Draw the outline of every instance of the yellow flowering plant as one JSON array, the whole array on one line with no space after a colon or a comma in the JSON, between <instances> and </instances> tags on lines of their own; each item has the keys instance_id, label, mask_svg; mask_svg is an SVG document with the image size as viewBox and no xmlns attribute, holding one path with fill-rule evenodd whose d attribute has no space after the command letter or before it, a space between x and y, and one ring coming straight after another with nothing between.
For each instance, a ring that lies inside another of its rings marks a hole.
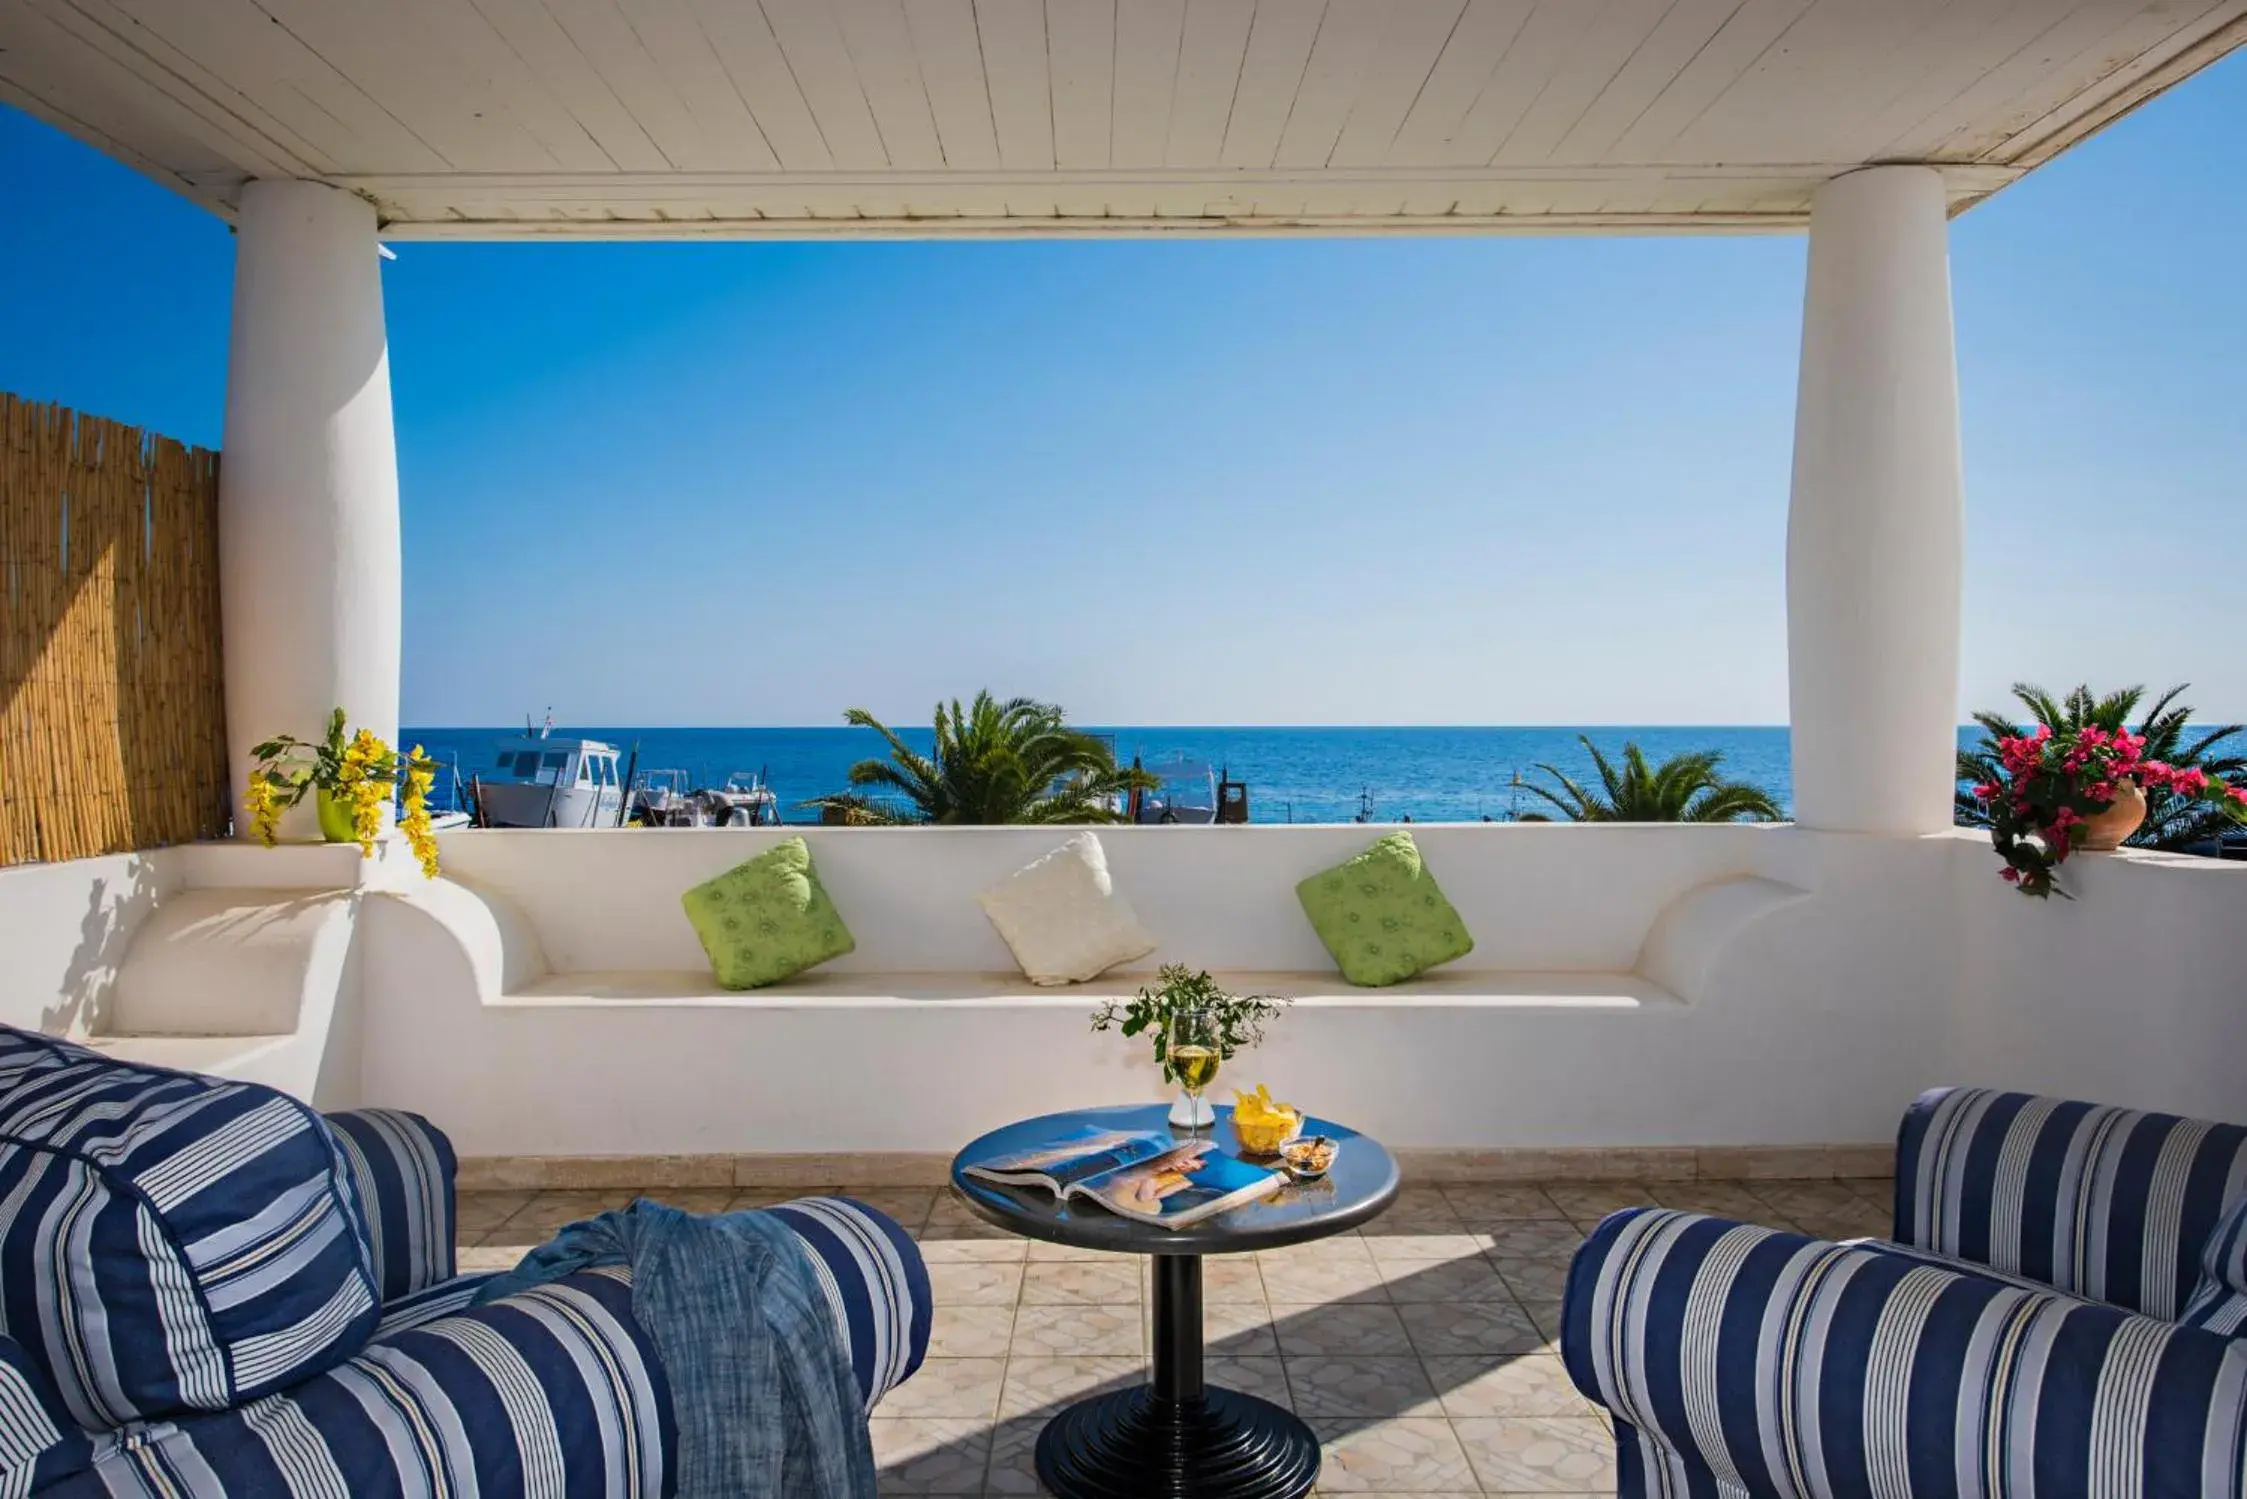
<instances>
[{"instance_id":1,"label":"yellow flowering plant","mask_svg":"<svg viewBox=\"0 0 2247 1499\"><path fill-rule=\"evenodd\" d=\"M417 746L405 757L367 728L347 735L347 713L340 707L333 711L325 738L316 744L282 734L255 746L244 802L253 834L269 848L274 845L280 815L316 791L323 799L323 827L335 841L355 841L368 858L380 833L382 809L404 775L403 807L399 825L426 876L435 878L440 869L427 803L437 765Z\"/></svg>"}]
</instances>

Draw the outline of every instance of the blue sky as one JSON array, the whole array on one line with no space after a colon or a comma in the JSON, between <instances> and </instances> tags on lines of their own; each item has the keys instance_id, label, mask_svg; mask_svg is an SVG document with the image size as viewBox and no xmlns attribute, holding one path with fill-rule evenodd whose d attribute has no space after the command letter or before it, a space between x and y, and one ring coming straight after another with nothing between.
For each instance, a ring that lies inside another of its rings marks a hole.
<instances>
[{"instance_id":1,"label":"blue sky","mask_svg":"<svg viewBox=\"0 0 2247 1499\"><path fill-rule=\"evenodd\" d=\"M917 722L936 696L989 687L1061 700L1081 720L1112 723L1746 723L1785 719L1784 526L1804 243L1798 236L865 245L400 245L386 277L405 527L407 722L507 722L550 705L574 723L823 724L851 703ZM2204 715L2247 717L2230 550L2247 484L2246 57L2233 57L1958 221L1952 232L1969 511L1963 709L1993 704L2011 679L2191 682ZM218 220L35 122L1 108L0 387L216 444L222 406L232 241Z\"/></svg>"}]
</instances>

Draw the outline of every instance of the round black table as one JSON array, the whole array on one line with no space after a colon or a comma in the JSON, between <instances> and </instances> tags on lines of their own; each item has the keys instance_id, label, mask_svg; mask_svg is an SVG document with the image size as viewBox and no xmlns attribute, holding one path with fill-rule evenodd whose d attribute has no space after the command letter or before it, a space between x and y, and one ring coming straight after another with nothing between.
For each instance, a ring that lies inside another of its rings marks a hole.
<instances>
[{"instance_id":1,"label":"round black table","mask_svg":"<svg viewBox=\"0 0 2247 1499\"><path fill-rule=\"evenodd\" d=\"M1205 1383L1201 1256L1284 1247L1345 1231L1378 1215L1395 1198L1399 1179L1395 1160L1378 1142L1327 1120L1307 1118L1303 1130L1342 1142L1332 1170L1321 1182L1282 1186L1274 1195L1176 1231L1145 1225L1081 1201L1060 1203L1044 1190L1008 1188L969 1178L963 1168L993 1157L1035 1147L1088 1127L1191 1135L1168 1125L1166 1105L1094 1107L1006 1125L971 1142L952 1161L952 1184L978 1216L1020 1235L1078 1247L1153 1256L1152 1377L1148 1384L1088 1399L1062 1410L1041 1431L1034 1456L1040 1481L1062 1499L1299 1499L1316 1481L1320 1461L1317 1437L1295 1415L1268 1401ZM1215 1124L1199 1132L1229 1153L1240 1152L1228 1107L1219 1107Z\"/></svg>"}]
</instances>

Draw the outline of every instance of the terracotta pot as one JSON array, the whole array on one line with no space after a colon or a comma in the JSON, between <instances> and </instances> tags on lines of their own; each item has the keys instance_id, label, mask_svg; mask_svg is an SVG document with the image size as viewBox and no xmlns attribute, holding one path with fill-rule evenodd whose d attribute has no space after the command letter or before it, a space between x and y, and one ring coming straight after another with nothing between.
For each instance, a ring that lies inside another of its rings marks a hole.
<instances>
[{"instance_id":1,"label":"terracotta pot","mask_svg":"<svg viewBox=\"0 0 2247 1499\"><path fill-rule=\"evenodd\" d=\"M2116 850L2143 822L2147 814L2147 804L2143 792L2136 782L2124 778L2118 786L2115 797L2108 809L2084 819L2075 830L2073 846L2076 851L2105 852Z\"/></svg>"}]
</instances>

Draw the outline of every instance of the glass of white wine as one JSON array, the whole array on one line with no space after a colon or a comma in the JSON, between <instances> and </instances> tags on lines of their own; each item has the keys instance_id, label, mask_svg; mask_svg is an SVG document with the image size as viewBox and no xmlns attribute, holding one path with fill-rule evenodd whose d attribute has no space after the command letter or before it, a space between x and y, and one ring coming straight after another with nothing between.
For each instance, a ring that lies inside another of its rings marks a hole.
<instances>
[{"instance_id":1,"label":"glass of white wine","mask_svg":"<svg viewBox=\"0 0 2247 1499\"><path fill-rule=\"evenodd\" d=\"M1206 1007L1174 1011L1169 1024L1167 1057L1173 1073L1188 1097L1191 1110L1192 1129L1197 1131L1204 1116L1203 1092L1215 1078L1221 1061L1221 1039L1216 1014Z\"/></svg>"}]
</instances>

